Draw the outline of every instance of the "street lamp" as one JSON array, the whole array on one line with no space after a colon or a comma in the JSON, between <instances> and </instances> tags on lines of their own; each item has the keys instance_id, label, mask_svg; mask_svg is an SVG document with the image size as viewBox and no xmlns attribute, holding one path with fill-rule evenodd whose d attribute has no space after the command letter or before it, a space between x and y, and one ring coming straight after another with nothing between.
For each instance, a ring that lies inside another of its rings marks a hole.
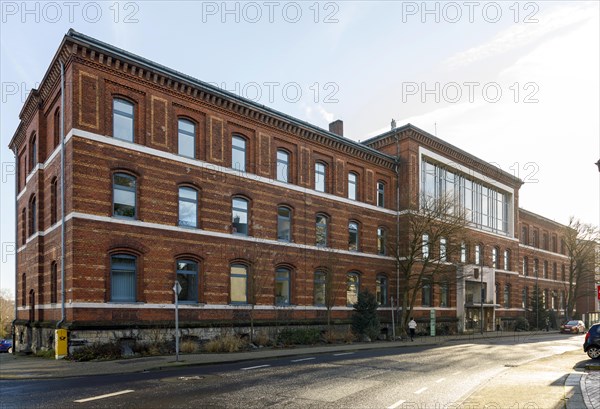
<instances>
[{"instance_id":1,"label":"street lamp","mask_svg":"<svg viewBox=\"0 0 600 409\"><path fill-rule=\"evenodd\" d=\"M480 286L481 290L480 298L481 296L480 302L481 306L480 307L480 332L483 336L484 314L484 310L483 305L485 293L484 289L483 278L483 245L479 244L476 246L479 250L480 272Z\"/></svg>"}]
</instances>

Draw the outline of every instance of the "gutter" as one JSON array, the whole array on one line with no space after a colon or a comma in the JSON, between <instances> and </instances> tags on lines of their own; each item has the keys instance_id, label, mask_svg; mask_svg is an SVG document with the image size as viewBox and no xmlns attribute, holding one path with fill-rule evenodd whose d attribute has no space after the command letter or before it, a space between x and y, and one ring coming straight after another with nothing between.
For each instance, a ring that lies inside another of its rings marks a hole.
<instances>
[{"instance_id":1,"label":"gutter","mask_svg":"<svg viewBox=\"0 0 600 409\"><path fill-rule=\"evenodd\" d=\"M65 320L65 190L65 165L64 167L65 157L64 125L65 109L65 99L64 94L65 90L64 71L64 64L62 60L60 60L61 80L61 112L60 125L61 153L60 171L61 175L60 179L61 183L61 319L57 322L56 327L60 328Z\"/></svg>"},{"instance_id":2,"label":"gutter","mask_svg":"<svg viewBox=\"0 0 600 409\"><path fill-rule=\"evenodd\" d=\"M15 229L14 233L15 245L15 268L14 266L15 274L15 281L14 314L14 318L11 324L12 339L13 351L13 355L16 351L16 333L15 329L18 316L18 252L16 251L18 246L18 198L17 200L18 194L19 168L18 157L17 152L14 152L15 160L15 169L16 167L15 176L15 210L14 208L15 216ZM26 221L22 221L23 223Z\"/></svg>"}]
</instances>

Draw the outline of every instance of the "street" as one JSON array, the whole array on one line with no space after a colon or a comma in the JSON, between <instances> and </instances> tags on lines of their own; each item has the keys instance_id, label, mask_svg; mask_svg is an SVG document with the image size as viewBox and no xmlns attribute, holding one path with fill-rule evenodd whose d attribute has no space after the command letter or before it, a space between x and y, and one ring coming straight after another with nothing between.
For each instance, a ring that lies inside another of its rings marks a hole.
<instances>
[{"instance_id":1,"label":"street","mask_svg":"<svg viewBox=\"0 0 600 409\"><path fill-rule=\"evenodd\" d=\"M231 364L189 367L177 370L105 376L95 376L33 381L0 381L2 408L58 407L97 408L163 408L167 407L224 408L252 408L273 407L308 408L444 408L459 404L482 385L507 370L535 360L570 351L580 351L583 336L571 336L554 333L530 338L493 338L470 343L449 344L439 347L410 347L324 354L242 362ZM588 357L582 352L573 361L573 366ZM530 402L514 402L514 407L524 407Z\"/></svg>"}]
</instances>

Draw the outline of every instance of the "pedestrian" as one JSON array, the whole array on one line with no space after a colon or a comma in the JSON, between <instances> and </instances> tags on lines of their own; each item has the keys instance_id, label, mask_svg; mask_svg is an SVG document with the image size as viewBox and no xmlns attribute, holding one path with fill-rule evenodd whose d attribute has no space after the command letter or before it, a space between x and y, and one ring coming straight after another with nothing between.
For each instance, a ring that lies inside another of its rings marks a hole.
<instances>
[{"instance_id":1,"label":"pedestrian","mask_svg":"<svg viewBox=\"0 0 600 409\"><path fill-rule=\"evenodd\" d=\"M546 317L545 321L546 331L549 332L550 322L549 317Z\"/></svg>"},{"instance_id":2,"label":"pedestrian","mask_svg":"<svg viewBox=\"0 0 600 409\"><path fill-rule=\"evenodd\" d=\"M412 341L414 341L415 331L416 333L417 324L415 320L411 317L409 322L408 324L411 340Z\"/></svg>"}]
</instances>

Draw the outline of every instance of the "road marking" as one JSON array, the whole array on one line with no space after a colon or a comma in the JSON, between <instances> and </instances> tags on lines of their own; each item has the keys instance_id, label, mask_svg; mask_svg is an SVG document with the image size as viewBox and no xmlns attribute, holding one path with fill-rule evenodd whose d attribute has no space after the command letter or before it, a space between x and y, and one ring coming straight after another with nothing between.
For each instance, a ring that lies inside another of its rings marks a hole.
<instances>
[{"instance_id":1,"label":"road marking","mask_svg":"<svg viewBox=\"0 0 600 409\"><path fill-rule=\"evenodd\" d=\"M260 368L269 367L271 366L269 365L258 365L260 366L255 366L251 367L241 368L241 370L251 370Z\"/></svg>"},{"instance_id":2,"label":"road marking","mask_svg":"<svg viewBox=\"0 0 600 409\"><path fill-rule=\"evenodd\" d=\"M292 362L298 362L312 360L317 359L314 357L308 357L310 358L305 358L293 360L290 361Z\"/></svg>"},{"instance_id":3,"label":"road marking","mask_svg":"<svg viewBox=\"0 0 600 409\"><path fill-rule=\"evenodd\" d=\"M455 372L451 375L454 376L455 376L461 373L462 373L462 371L459 371Z\"/></svg>"},{"instance_id":4,"label":"road marking","mask_svg":"<svg viewBox=\"0 0 600 409\"><path fill-rule=\"evenodd\" d=\"M337 356L348 355L354 354L354 352L347 352L343 353L339 353L333 354L333 356Z\"/></svg>"},{"instance_id":5,"label":"road marking","mask_svg":"<svg viewBox=\"0 0 600 409\"><path fill-rule=\"evenodd\" d=\"M406 401L404 400L400 400L398 401L392 405L387 408L388 409L395 409L401 405Z\"/></svg>"},{"instance_id":6,"label":"road marking","mask_svg":"<svg viewBox=\"0 0 600 409\"><path fill-rule=\"evenodd\" d=\"M420 394L428 389L428 387L424 387L414 392L416 394Z\"/></svg>"},{"instance_id":7,"label":"road marking","mask_svg":"<svg viewBox=\"0 0 600 409\"><path fill-rule=\"evenodd\" d=\"M436 383L440 383L444 381L446 378L441 378L435 381Z\"/></svg>"},{"instance_id":8,"label":"road marking","mask_svg":"<svg viewBox=\"0 0 600 409\"><path fill-rule=\"evenodd\" d=\"M122 391L116 392L97 396L83 399L75 400L74 402L78 403L82 403L106 398L120 395L128 393L134 392L134 390L124 390Z\"/></svg>"}]
</instances>

